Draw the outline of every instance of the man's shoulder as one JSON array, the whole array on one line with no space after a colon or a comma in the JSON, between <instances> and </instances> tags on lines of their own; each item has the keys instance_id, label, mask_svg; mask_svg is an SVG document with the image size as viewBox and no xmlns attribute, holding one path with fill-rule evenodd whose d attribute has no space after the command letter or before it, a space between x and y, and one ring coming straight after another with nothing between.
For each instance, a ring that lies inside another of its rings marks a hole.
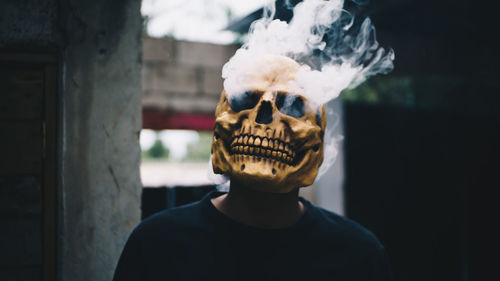
<instances>
[{"instance_id":1,"label":"man's shoulder","mask_svg":"<svg viewBox=\"0 0 500 281\"><path fill-rule=\"evenodd\" d=\"M156 213L145 219L135 228L134 232L142 236L149 236L152 234L166 232L171 232L172 230L179 229L197 227L201 224L202 218L202 210L201 201L168 209Z\"/></svg>"},{"instance_id":2,"label":"man's shoulder","mask_svg":"<svg viewBox=\"0 0 500 281\"><path fill-rule=\"evenodd\" d=\"M326 238L334 236L336 241L341 241L344 243L356 245L362 247L377 248L381 246L381 244L377 237L369 230L360 224L346 217L320 207L314 206L315 209L316 223L318 229L319 235Z\"/></svg>"}]
</instances>

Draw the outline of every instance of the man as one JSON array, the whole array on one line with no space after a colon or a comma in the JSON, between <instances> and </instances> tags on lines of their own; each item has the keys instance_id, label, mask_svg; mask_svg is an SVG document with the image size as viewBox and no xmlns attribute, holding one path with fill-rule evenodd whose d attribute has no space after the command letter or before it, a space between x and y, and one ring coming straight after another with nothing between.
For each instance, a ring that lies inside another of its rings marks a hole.
<instances>
[{"instance_id":1,"label":"man","mask_svg":"<svg viewBox=\"0 0 500 281\"><path fill-rule=\"evenodd\" d=\"M161 212L143 221L132 233L122 254L114 276L114 281L137 280L355 280L391 280L388 262L384 248L373 234L356 223L313 205L299 196L299 188L313 184L324 156L324 134L326 123L324 106L318 106L299 93L295 83L300 65L290 58L270 55L257 58L240 73L244 79L238 79L239 92L223 90L216 112L216 122L212 147L212 162L214 172L230 177L230 189L228 193L213 192L199 202Z\"/></svg>"}]
</instances>

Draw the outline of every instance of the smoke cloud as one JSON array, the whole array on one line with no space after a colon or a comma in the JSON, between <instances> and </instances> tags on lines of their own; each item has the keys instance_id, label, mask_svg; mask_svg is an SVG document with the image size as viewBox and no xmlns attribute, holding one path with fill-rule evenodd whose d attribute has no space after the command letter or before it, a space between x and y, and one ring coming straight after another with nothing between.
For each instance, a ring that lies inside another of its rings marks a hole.
<instances>
[{"instance_id":1,"label":"smoke cloud","mask_svg":"<svg viewBox=\"0 0 500 281\"><path fill-rule=\"evenodd\" d=\"M245 43L223 67L222 76L224 80L224 87L229 97L247 90L242 88L247 83L243 83L252 69L252 64L269 56L277 55L291 58L300 64L293 87L296 91L304 96L314 106L319 106L325 104L339 96L342 90L356 87L372 75L389 73L393 68L394 53L392 49L386 50L380 46L376 40L375 28L368 17L359 24L355 23L353 15L343 9L344 0L304 0L295 6L293 10L293 17L289 23L279 20L272 20L276 11L274 1L265 7L263 17L252 24ZM325 141L325 159L319 174L323 173L333 162L337 153L337 145L339 137L334 136L327 130ZM366 0L356 0L361 4L366 4Z\"/></svg>"},{"instance_id":2,"label":"smoke cloud","mask_svg":"<svg viewBox=\"0 0 500 281\"><path fill-rule=\"evenodd\" d=\"M375 30L369 18L365 19L360 26L353 26L354 18L350 13L343 9L344 1L340 0L325 1L321 0L305 0L294 7L291 23L273 19L275 12L274 2L265 7L263 17L252 24L246 42L223 67L222 76L225 80L224 87L229 96L241 92L241 81L248 70L248 66L260 58L271 55L279 55L288 57L300 63L301 67L296 78L298 91L314 104L321 105L337 97L343 89L356 87L370 76L380 73L387 73L392 70L394 55L392 50L387 51L380 47L375 36Z\"/></svg>"}]
</instances>

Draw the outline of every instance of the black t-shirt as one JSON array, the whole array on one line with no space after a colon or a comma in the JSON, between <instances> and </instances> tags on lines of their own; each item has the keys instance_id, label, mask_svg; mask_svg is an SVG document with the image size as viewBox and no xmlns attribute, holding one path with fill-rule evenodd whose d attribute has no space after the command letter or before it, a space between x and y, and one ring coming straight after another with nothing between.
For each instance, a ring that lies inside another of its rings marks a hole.
<instances>
[{"instance_id":1,"label":"black t-shirt","mask_svg":"<svg viewBox=\"0 0 500 281\"><path fill-rule=\"evenodd\" d=\"M210 199L221 194L214 191L198 202L160 212L143 221L132 233L123 251L115 272L114 281L199 280L287 280L323 280L342 281L346 280L361 281L369 280L384 281L391 280L390 270L384 248L373 234L355 222L315 206L301 197L306 210L298 222L291 227L280 229L261 229L239 223L227 217L214 207Z\"/></svg>"}]
</instances>

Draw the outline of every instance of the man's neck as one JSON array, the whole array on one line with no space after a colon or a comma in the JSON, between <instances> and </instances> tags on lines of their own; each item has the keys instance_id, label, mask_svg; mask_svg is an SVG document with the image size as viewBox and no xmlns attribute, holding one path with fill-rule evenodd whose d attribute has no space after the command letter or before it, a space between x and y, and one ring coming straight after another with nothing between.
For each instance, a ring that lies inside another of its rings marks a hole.
<instances>
[{"instance_id":1,"label":"man's neck","mask_svg":"<svg viewBox=\"0 0 500 281\"><path fill-rule=\"evenodd\" d=\"M241 223L256 227L274 229L287 227L296 223L304 212L304 206L298 199L298 189L291 192L283 194L271 193L257 191L241 183L232 181L230 189L227 194L212 199L212 202L217 209L227 216Z\"/></svg>"}]
</instances>

